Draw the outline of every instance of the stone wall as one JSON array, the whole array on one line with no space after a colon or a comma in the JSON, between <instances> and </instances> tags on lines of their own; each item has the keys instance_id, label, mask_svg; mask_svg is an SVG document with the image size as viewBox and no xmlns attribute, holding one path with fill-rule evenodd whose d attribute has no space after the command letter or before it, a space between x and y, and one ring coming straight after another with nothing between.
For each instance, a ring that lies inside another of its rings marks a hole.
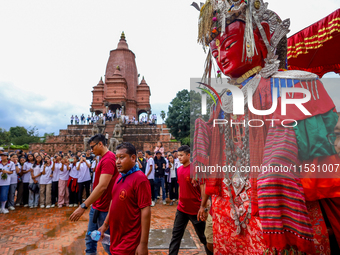
<instances>
[{"instance_id":1,"label":"stone wall","mask_svg":"<svg viewBox=\"0 0 340 255\"><path fill-rule=\"evenodd\" d=\"M84 144L82 143L32 143L31 145L30 143L29 151L36 152L43 150L47 153L49 154L53 154L58 152L61 151L65 153L69 151L75 152L84 150Z\"/></svg>"},{"instance_id":2,"label":"stone wall","mask_svg":"<svg viewBox=\"0 0 340 255\"><path fill-rule=\"evenodd\" d=\"M66 152L70 151L75 152L84 150L84 138L92 136L92 131L93 125L67 125L67 129L63 129L59 131L59 136L48 136L45 143L34 143L30 144L29 150L33 152L43 150L47 153L52 154L59 152L59 151Z\"/></svg>"},{"instance_id":3,"label":"stone wall","mask_svg":"<svg viewBox=\"0 0 340 255\"><path fill-rule=\"evenodd\" d=\"M142 150L144 151L149 150L153 153L158 141L162 141L165 151L170 151L177 150L181 146L180 142L170 142L172 138L168 128L163 124L154 126L146 125L134 125L132 124L123 126L123 135L120 141L129 142L135 146L137 150ZM66 152L70 151L75 152L80 151L84 151L84 138L88 138L92 136L92 125L68 125L66 129L59 130L59 136L48 136L45 143L31 143L29 150L33 152L43 150L47 153L52 154L60 152L58 151ZM108 132L109 136L109 139L113 137L113 130L118 121L108 122L103 133Z\"/></svg>"}]
</instances>

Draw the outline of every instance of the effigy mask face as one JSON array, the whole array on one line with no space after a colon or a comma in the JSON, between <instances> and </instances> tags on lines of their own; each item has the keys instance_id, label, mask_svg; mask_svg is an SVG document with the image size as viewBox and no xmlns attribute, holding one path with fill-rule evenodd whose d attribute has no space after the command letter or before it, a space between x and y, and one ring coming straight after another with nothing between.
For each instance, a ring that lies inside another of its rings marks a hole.
<instances>
[{"instance_id":1,"label":"effigy mask face","mask_svg":"<svg viewBox=\"0 0 340 255\"><path fill-rule=\"evenodd\" d=\"M213 56L214 57L221 72L228 76L232 78L237 78L241 76L248 71L257 66L264 67L264 60L267 54L266 48L262 41L257 29L254 33L254 38L257 51L254 56L251 60L242 60L242 55L244 48L244 40L245 22L237 20L226 27L226 31L223 35L219 34L210 44L210 48ZM264 29L268 31L267 35L269 35L269 27L264 22Z\"/></svg>"}]
</instances>

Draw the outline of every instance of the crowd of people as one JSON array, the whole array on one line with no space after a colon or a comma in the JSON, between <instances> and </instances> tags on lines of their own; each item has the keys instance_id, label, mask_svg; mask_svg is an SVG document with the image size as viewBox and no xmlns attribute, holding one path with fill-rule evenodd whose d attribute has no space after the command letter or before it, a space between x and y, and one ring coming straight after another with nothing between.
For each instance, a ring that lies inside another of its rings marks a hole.
<instances>
[{"instance_id":1,"label":"crowd of people","mask_svg":"<svg viewBox=\"0 0 340 255\"><path fill-rule=\"evenodd\" d=\"M45 154L43 151L25 154L21 150L6 152L1 148L1 160L0 167L2 174L0 182L1 190L1 206L0 213L9 213L9 210L15 210L15 207L22 206L32 208L52 208L56 206L60 208L64 206L75 207L90 195L90 191L94 180L95 170L100 158L91 153L91 150L73 153L70 151L66 153L60 152L54 155ZM162 190L162 200L165 205L167 196L171 200L170 205L173 205L178 198L178 186L176 176L177 169L181 164L178 159L176 150L165 152L162 143L158 141L158 145L152 154L150 151L138 151L138 155L136 165L142 172L146 174L150 182L152 189L152 206L154 206Z\"/></svg>"},{"instance_id":2,"label":"crowd of people","mask_svg":"<svg viewBox=\"0 0 340 255\"><path fill-rule=\"evenodd\" d=\"M130 116L122 114L122 109L118 109L114 112L110 110L106 113L101 114L92 116L88 115L87 118L83 113L79 118L78 115L73 115L70 117L70 121L71 125L80 125L78 124L85 125L94 124L99 122L104 124L104 126L107 121L113 121L116 119L121 119L123 124L133 124L138 125L138 124L142 125L145 124L152 125L156 125L157 123L157 115L153 114L148 117L147 115L142 115L139 119L134 116Z\"/></svg>"},{"instance_id":3,"label":"crowd of people","mask_svg":"<svg viewBox=\"0 0 340 255\"><path fill-rule=\"evenodd\" d=\"M91 207L88 229L87 233L96 230L110 235L110 245L102 244L107 254L116 254L115 252L124 250L140 252L135 254L147 254L147 247L151 218L151 207L155 206L157 199L161 199L166 204L166 198L170 198L170 206L177 202L177 210L172 237L168 254L177 254L179 249L182 237L189 220L194 224L197 235L206 248L207 254L212 254L208 248L208 240L205 236L206 216L202 217L199 212L204 191L201 196L201 186L192 184L190 173L190 147L182 146L177 150L165 152L163 145L159 141L153 152L149 151L137 151L131 143L121 143L116 149L116 155L107 149L105 135L99 134L92 137L88 142L91 149L85 152L67 153L60 152L53 155L46 154L43 151L25 154L21 150L6 152L0 147L1 162L0 167L1 174L0 189L1 213L7 214L16 207L22 206L31 208L72 207L78 207L70 217L70 221L78 221L88 207ZM86 254L97 253L97 241L92 240L90 236L86 234ZM112 216L120 214L118 218Z\"/></svg>"},{"instance_id":4,"label":"crowd of people","mask_svg":"<svg viewBox=\"0 0 340 255\"><path fill-rule=\"evenodd\" d=\"M177 150L172 151L164 152L164 148L162 142L158 142L158 143L153 153L148 150L145 152L145 157L142 151L138 151L137 160L137 165L146 175L150 183L151 188L152 202L151 206L155 206L157 199L162 198L163 204L166 205L166 198L169 198L171 200L170 205L173 205L176 200L178 200L178 192L177 173L177 169L182 165L178 159Z\"/></svg>"},{"instance_id":5,"label":"crowd of people","mask_svg":"<svg viewBox=\"0 0 340 255\"><path fill-rule=\"evenodd\" d=\"M52 208L56 206L60 208L64 206L72 207L77 206L84 199L88 197L90 193L90 189L95 169L99 159L92 154L90 150L83 152L71 153L73 152L64 153L60 152L53 155L46 154L43 151L25 154L21 150L6 152L1 147L1 161L0 165L1 175L0 185L1 207L0 212L5 214L19 206L34 208L40 206L40 208Z\"/></svg>"}]
</instances>

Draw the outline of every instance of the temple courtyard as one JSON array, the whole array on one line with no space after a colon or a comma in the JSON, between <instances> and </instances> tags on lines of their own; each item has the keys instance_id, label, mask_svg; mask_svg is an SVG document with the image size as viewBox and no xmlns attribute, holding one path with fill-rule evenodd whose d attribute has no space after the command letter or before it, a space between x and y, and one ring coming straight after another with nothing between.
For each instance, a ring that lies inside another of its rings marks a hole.
<instances>
[{"instance_id":1,"label":"temple courtyard","mask_svg":"<svg viewBox=\"0 0 340 255\"><path fill-rule=\"evenodd\" d=\"M84 214L78 222L74 223L70 222L68 218L75 209L73 208L60 208L42 209L38 208L30 209L22 207L16 207L16 211L12 211L8 214L0 214L0 254L12 255L27 254L68 254L70 255L85 254L85 236L87 228L89 210ZM171 238L172 228L176 211L176 206L163 205L158 203L152 209L152 218L149 242L149 254L168 254L168 248ZM181 249L179 254L205 254L203 245L201 244L196 236L193 226L190 222L182 241ZM98 246L98 255L106 255L100 243Z\"/></svg>"}]
</instances>

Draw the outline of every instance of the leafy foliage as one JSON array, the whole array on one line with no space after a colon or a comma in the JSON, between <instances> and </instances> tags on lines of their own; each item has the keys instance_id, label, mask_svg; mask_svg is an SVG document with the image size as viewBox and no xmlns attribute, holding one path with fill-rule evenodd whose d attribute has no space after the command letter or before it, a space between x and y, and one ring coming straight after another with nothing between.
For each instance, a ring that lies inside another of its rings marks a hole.
<instances>
[{"instance_id":1,"label":"leafy foliage","mask_svg":"<svg viewBox=\"0 0 340 255\"><path fill-rule=\"evenodd\" d=\"M162 110L160 114L160 115L162 119L164 124L164 120L166 116L166 115L165 111Z\"/></svg>"},{"instance_id":2,"label":"leafy foliage","mask_svg":"<svg viewBox=\"0 0 340 255\"><path fill-rule=\"evenodd\" d=\"M28 134L28 132L26 128L18 126L14 127L11 127L9 131L10 132L10 136L11 138L15 138L23 136L27 136Z\"/></svg>"},{"instance_id":3,"label":"leafy foliage","mask_svg":"<svg viewBox=\"0 0 340 255\"><path fill-rule=\"evenodd\" d=\"M15 126L17 127L11 127L8 132L4 129L0 128L0 144L1 144L7 147L11 144L17 145L18 146L27 145L30 143L35 143L40 142L40 138L38 133L38 129L35 127L31 128L30 126L27 130L25 127ZM10 147L14 150L15 148ZM23 148L19 148L17 149L21 149Z\"/></svg>"},{"instance_id":4,"label":"leafy foliage","mask_svg":"<svg viewBox=\"0 0 340 255\"><path fill-rule=\"evenodd\" d=\"M0 144L3 145L9 145L10 143L10 132L5 130L5 129L0 128Z\"/></svg>"},{"instance_id":5,"label":"leafy foliage","mask_svg":"<svg viewBox=\"0 0 340 255\"><path fill-rule=\"evenodd\" d=\"M206 122L209 118L209 111L207 115L201 116L201 98L201 94L192 90L190 92L185 89L178 92L175 98L172 100L168 109L167 118L165 122L170 129L170 133L178 140L183 144L190 145L192 144L195 128L195 121L200 115ZM209 97L207 97L207 109L209 110L212 104L213 104L213 100Z\"/></svg>"},{"instance_id":6,"label":"leafy foliage","mask_svg":"<svg viewBox=\"0 0 340 255\"><path fill-rule=\"evenodd\" d=\"M183 143L183 139L189 136L190 132L190 96L188 90L184 89L184 90L178 92L175 97L171 102L168 108L167 118L165 122L167 126L170 130L170 132L175 138Z\"/></svg>"}]
</instances>

